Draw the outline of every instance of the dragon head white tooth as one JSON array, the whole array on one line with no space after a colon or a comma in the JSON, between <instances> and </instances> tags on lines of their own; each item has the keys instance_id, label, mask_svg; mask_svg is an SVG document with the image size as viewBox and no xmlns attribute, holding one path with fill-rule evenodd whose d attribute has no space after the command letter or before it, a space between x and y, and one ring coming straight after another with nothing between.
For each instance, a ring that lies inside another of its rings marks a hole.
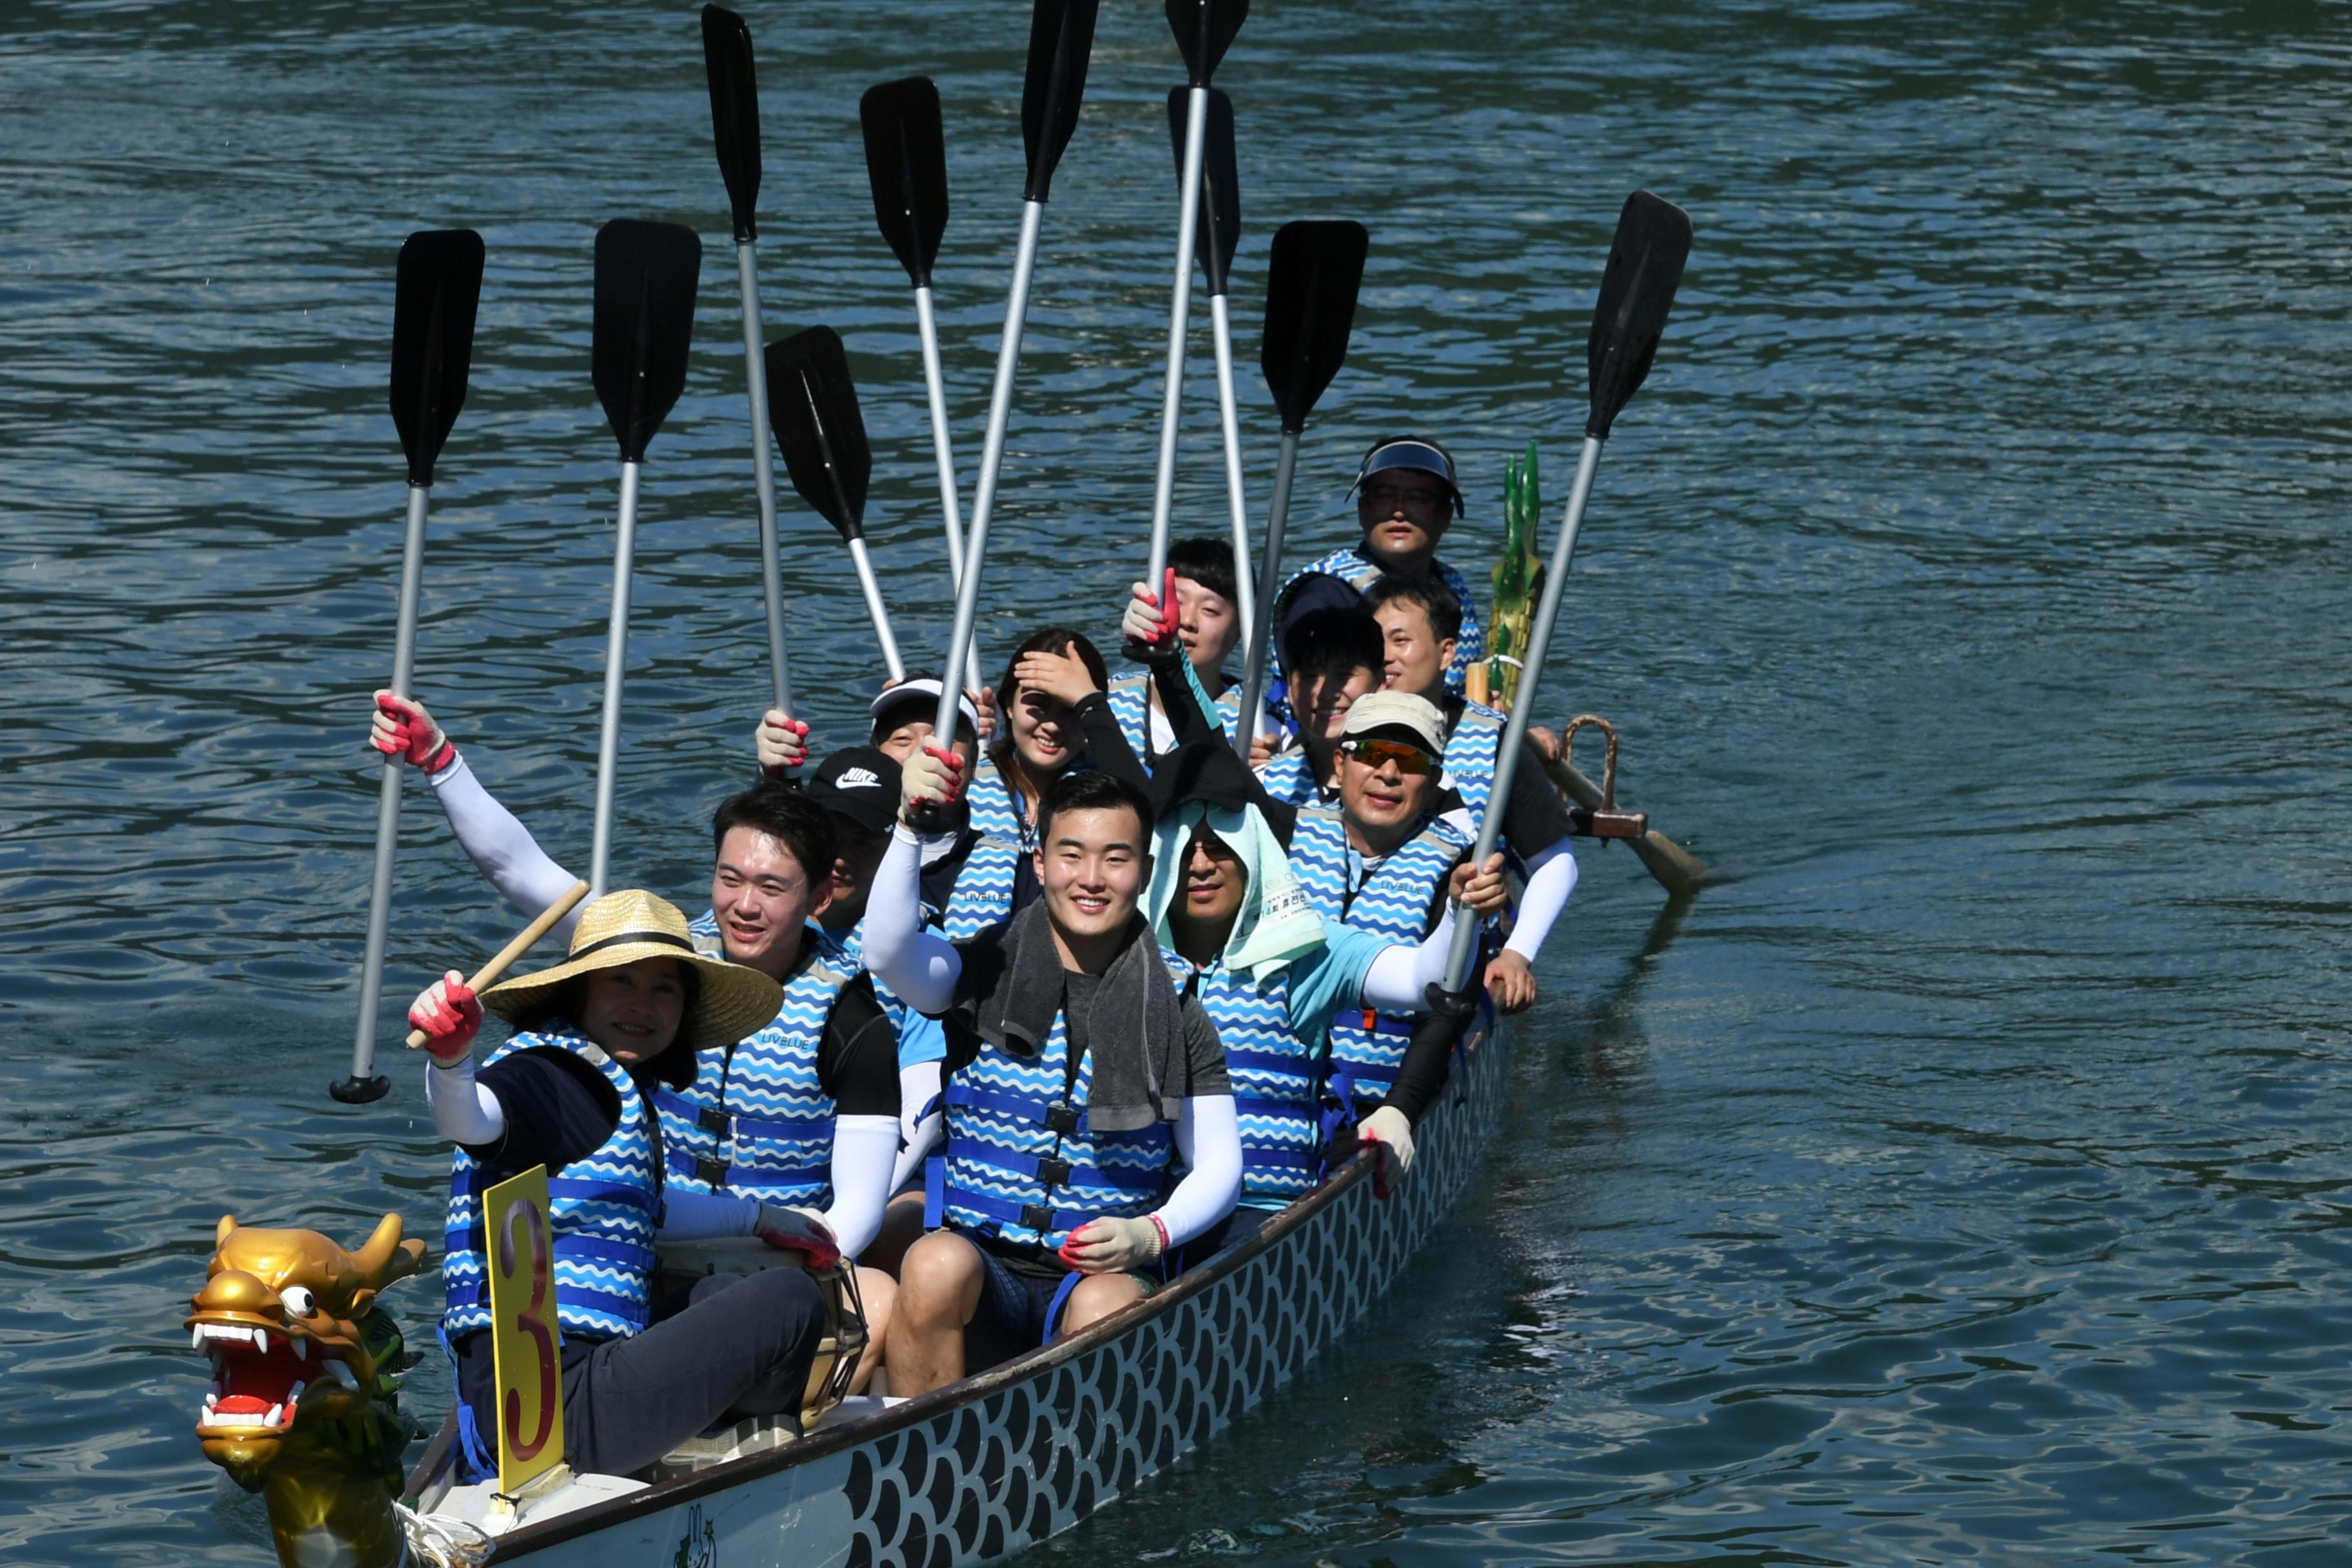
<instances>
[{"instance_id":1,"label":"dragon head white tooth","mask_svg":"<svg viewBox=\"0 0 2352 1568\"><path fill-rule=\"evenodd\" d=\"M252 1331L252 1341L258 1353L264 1355L268 1353L268 1340L266 1331L257 1327Z\"/></svg>"},{"instance_id":2,"label":"dragon head white tooth","mask_svg":"<svg viewBox=\"0 0 2352 1568\"><path fill-rule=\"evenodd\" d=\"M309 1352L309 1345L306 1340L299 1336L289 1336L289 1345L297 1359L307 1360Z\"/></svg>"},{"instance_id":3,"label":"dragon head white tooth","mask_svg":"<svg viewBox=\"0 0 2352 1568\"><path fill-rule=\"evenodd\" d=\"M198 1352L202 1352L205 1336L204 1325L200 1324L192 1326L192 1350Z\"/></svg>"},{"instance_id":4,"label":"dragon head white tooth","mask_svg":"<svg viewBox=\"0 0 2352 1568\"><path fill-rule=\"evenodd\" d=\"M263 1426L274 1428L281 1425L286 1408L282 1402L272 1405L263 1417Z\"/></svg>"}]
</instances>

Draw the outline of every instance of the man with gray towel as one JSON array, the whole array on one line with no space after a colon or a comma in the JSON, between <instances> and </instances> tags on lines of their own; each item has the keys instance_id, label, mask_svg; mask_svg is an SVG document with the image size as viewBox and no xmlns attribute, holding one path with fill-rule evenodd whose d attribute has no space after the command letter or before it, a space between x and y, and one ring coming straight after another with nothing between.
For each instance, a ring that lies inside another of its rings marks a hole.
<instances>
[{"instance_id":1,"label":"man with gray towel","mask_svg":"<svg viewBox=\"0 0 2352 1568\"><path fill-rule=\"evenodd\" d=\"M1038 806L1034 862L1041 896L1010 919L956 943L923 928L919 908L919 821L960 795L962 772L952 756L929 745L908 761L902 781L902 814L867 903L864 957L872 972L916 1009L940 1019L947 1037L944 1153L929 1167L927 1235L908 1250L886 1351L893 1393L913 1396L1081 1329L1157 1288L1167 1254L1218 1224L1234 1208L1243 1159L1223 1050L1200 1003L1184 994L1192 967L1155 942L1138 905L1150 871L1151 805L1132 784L1107 772L1066 773L1045 789Z\"/></svg>"}]
</instances>

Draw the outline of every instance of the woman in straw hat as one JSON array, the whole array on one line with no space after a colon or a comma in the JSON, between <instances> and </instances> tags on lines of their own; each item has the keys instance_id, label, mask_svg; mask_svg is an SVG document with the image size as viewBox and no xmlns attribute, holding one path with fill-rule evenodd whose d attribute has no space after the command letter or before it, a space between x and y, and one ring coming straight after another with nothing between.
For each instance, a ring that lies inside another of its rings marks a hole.
<instances>
[{"instance_id":1,"label":"woman in straw hat","mask_svg":"<svg viewBox=\"0 0 2352 1568\"><path fill-rule=\"evenodd\" d=\"M480 1196L490 1185L538 1164L548 1169L557 1324L561 1331L565 1456L578 1471L627 1475L721 1418L798 1411L826 1318L818 1285L797 1268L712 1278L660 1302L651 1298L656 1230L666 1237L752 1235L835 1261L830 1239L812 1215L721 1194L663 1194L654 1092L692 1081L698 1048L735 1044L773 1018L782 998L778 982L754 970L698 953L677 908L643 890L609 892L581 911L565 962L474 994L454 971L416 998L409 1020L426 1035L428 1099L438 1128L457 1144L447 1221L443 1336L456 1365L461 1436L473 1470L492 1471L497 1401ZM487 1009L517 1027L476 1073L470 1048Z\"/></svg>"}]
</instances>

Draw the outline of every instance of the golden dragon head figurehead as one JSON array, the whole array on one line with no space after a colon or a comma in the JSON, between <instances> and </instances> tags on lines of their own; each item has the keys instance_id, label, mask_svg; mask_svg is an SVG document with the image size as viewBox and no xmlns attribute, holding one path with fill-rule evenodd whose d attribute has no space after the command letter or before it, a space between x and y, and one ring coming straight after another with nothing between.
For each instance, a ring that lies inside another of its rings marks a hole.
<instances>
[{"instance_id":1,"label":"golden dragon head figurehead","mask_svg":"<svg viewBox=\"0 0 2352 1568\"><path fill-rule=\"evenodd\" d=\"M259 1489L289 1438L355 1420L365 1421L390 1399L382 1364L400 1342L386 1315L371 1312L383 1288L422 1270L425 1244L402 1238L400 1216L387 1214L361 1249L350 1253L314 1230L240 1228L232 1215L221 1219L206 1282L185 1321L197 1352L210 1355L215 1375L196 1427L205 1456L248 1490Z\"/></svg>"}]
</instances>

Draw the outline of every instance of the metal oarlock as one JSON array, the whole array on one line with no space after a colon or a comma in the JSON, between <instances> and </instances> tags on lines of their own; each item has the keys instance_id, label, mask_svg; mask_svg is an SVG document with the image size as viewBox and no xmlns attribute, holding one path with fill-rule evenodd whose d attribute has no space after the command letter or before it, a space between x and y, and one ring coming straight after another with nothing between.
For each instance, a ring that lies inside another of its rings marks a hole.
<instances>
[{"instance_id":1,"label":"metal oarlock","mask_svg":"<svg viewBox=\"0 0 2352 1568\"><path fill-rule=\"evenodd\" d=\"M1561 731L1559 762L1564 768L1573 769L1572 745L1575 735L1588 727L1600 731L1605 739L1604 759L1600 804L1596 806L1572 806L1569 812L1573 834L1602 839L1638 839L1649 829L1646 813L1616 810L1614 801L1619 740L1612 723L1599 715L1587 713L1573 718Z\"/></svg>"}]
</instances>

